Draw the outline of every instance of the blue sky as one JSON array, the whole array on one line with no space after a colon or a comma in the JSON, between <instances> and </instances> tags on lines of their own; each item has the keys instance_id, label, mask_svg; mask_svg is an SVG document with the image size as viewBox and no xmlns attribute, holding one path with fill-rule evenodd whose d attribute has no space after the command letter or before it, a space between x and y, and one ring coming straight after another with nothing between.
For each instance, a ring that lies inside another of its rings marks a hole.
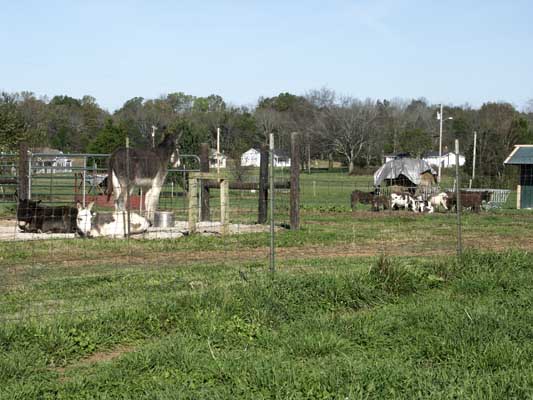
<instances>
[{"instance_id":1,"label":"blue sky","mask_svg":"<svg viewBox=\"0 0 533 400\"><path fill-rule=\"evenodd\" d=\"M49 1L0 0L0 91L32 91L39 95L65 94L75 97L92 94L102 107L112 111L134 96L153 98L162 94L179 91L198 96L220 94L226 101L239 105L255 104L259 96L272 96L285 91L302 95L308 90L327 87L341 94L362 98L426 98L431 102L461 105L467 103L476 107L487 101L508 101L521 109L533 95L533 1L519 0L497 1L490 0L434 1L403 0L263 1L177 1L165 0L144 1L92 0Z\"/></svg>"}]
</instances>

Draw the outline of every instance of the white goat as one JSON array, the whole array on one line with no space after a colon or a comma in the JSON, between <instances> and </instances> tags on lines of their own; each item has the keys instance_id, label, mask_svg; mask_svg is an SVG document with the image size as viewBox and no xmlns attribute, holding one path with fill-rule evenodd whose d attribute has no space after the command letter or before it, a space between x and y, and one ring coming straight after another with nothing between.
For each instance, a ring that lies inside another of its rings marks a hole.
<instances>
[{"instance_id":1,"label":"white goat","mask_svg":"<svg viewBox=\"0 0 533 400\"><path fill-rule=\"evenodd\" d=\"M128 234L136 234L145 232L151 224L147 219L136 213L130 212L129 219L129 225L130 229L128 231L128 218L127 211L117 211L110 213L92 213L91 210L94 204L92 201L87 208L83 208L79 202L77 205L78 212L77 217L77 226L78 230L82 236L93 237L107 236L114 237L122 237Z\"/></svg>"},{"instance_id":2,"label":"white goat","mask_svg":"<svg viewBox=\"0 0 533 400\"><path fill-rule=\"evenodd\" d=\"M437 208L443 207L446 210L448 210L447 204L448 200L448 195L444 192L442 192L437 195L430 197L429 202L431 205Z\"/></svg>"},{"instance_id":3,"label":"white goat","mask_svg":"<svg viewBox=\"0 0 533 400\"><path fill-rule=\"evenodd\" d=\"M403 208L407 210L411 208L413 211L417 212L416 208L416 201L410 195L405 193L401 194L391 193L391 209L392 209L396 208L394 207Z\"/></svg>"}]
</instances>

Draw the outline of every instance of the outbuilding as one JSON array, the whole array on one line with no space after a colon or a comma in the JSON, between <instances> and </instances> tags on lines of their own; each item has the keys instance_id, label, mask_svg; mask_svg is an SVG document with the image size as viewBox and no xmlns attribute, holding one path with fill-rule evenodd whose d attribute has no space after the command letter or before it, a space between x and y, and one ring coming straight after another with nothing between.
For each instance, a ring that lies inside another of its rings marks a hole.
<instances>
[{"instance_id":1,"label":"outbuilding","mask_svg":"<svg viewBox=\"0 0 533 400\"><path fill-rule=\"evenodd\" d=\"M377 187L383 184L387 186L394 185L403 186L414 190L418 186L430 187L436 184L436 171L425 161L420 159L404 158L399 158L387 162L374 173L374 185Z\"/></svg>"},{"instance_id":2,"label":"outbuilding","mask_svg":"<svg viewBox=\"0 0 533 400\"><path fill-rule=\"evenodd\" d=\"M515 145L514 149L504 162L505 165L514 165L519 166L520 170L519 183L517 187L517 208L520 209L524 208L531 209L533 208L533 145Z\"/></svg>"}]
</instances>

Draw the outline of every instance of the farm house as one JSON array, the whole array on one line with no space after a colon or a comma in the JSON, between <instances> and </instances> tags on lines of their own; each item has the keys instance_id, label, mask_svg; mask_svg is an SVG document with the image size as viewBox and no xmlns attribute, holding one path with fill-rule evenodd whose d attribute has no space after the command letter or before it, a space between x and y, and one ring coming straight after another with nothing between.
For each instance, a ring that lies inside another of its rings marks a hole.
<instances>
[{"instance_id":1,"label":"farm house","mask_svg":"<svg viewBox=\"0 0 533 400\"><path fill-rule=\"evenodd\" d=\"M399 158L387 162L374 173L374 186L380 186L384 183L386 186L397 185L407 187L424 186L428 187L436 183L436 171L424 160L408 158Z\"/></svg>"},{"instance_id":2,"label":"farm house","mask_svg":"<svg viewBox=\"0 0 533 400\"><path fill-rule=\"evenodd\" d=\"M241 159L241 166L251 166L260 167L260 152L257 148L252 148L242 154ZM280 150L274 150L274 167L291 167L291 159L288 153L284 151Z\"/></svg>"},{"instance_id":3,"label":"farm house","mask_svg":"<svg viewBox=\"0 0 533 400\"><path fill-rule=\"evenodd\" d=\"M220 168L226 168L227 164L227 160L228 158L225 154L221 153L218 156L218 161L217 158L217 153L216 149L210 149L209 160L209 164L210 168L217 168L218 165L217 160L220 164L219 163Z\"/></svg>"},{"instance_id":4,"label":"farm house","mask_svg":"<svg viewBox=\"0 0 533 400\"><path fill-rule=\"evenodd\" d=\"M439 164L441 164L442 168L450 168L455 167L456 164L459 163L459 166L463 166L465 163L465 156L461 154L457 154L453 152L445 151L440 156L438 151L429 152L423 156L423 160L430 164L430 165L434 165L438 167Z\"/></svg>"},{"instance_id":5,"label":"farm house","mask_svg":"<svg viewBox=\"0 0 533 400\"><path fill-rule=\"evenodd\" d=\"M514 149L504 162L505 165L514 165L519 166L520 170L519 175L519 182L517 186L517 209L526 208L530 209L533 208L533 145L516 145Z\"/></svg>"}]
</instances>

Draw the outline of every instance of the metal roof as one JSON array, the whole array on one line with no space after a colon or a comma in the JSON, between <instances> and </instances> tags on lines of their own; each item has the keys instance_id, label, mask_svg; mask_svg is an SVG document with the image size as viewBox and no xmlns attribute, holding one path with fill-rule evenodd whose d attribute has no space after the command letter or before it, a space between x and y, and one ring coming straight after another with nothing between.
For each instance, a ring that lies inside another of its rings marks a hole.
<instances>
[{"instance_id":1,"label":"metal roof","mask_svg":"<svg viewBox=\"0 0 533 400\"><path fill-rule=\"evenodd\" d=\"M511 153L504 162L504 164L509 165L533 164L533 145L515 145L515 149Z\"/></svg>"}]
</instances>

